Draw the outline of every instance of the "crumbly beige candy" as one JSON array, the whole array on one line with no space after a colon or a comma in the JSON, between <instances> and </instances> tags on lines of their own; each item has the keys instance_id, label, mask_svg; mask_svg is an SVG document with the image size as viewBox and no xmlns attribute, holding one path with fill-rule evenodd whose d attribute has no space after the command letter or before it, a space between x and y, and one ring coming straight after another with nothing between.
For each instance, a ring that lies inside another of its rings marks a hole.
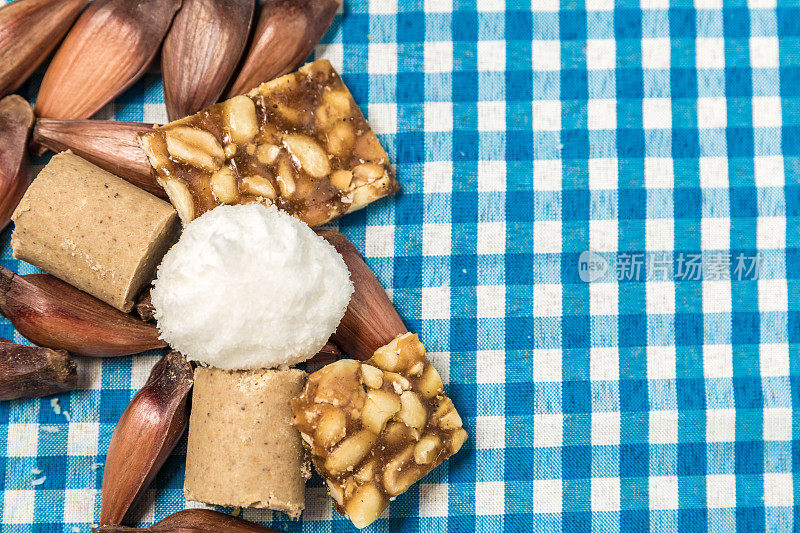
<instances>
[{"instance_id":1,"label":"crumbly beige candy","mask_svg":"<svg viewBox=\"0 0 800 533\"><path fill-rule=\"evenodd\" d=\"M26 261L125 312L130 311L138 294L153 279L156 268L166 251L178 239L180 224L174 208L168 203L69 152L64 152L53 157L29 187L13 215L15 226L11 241L14 257Z\"/></svg>"},{"instance_id":2,"label":"crumbly beige candy","mask_svg":"<svg viewBox=\"0 0 800 533\"><path fill-rule=\"evenodd\" d=\"M311 375L302 394L292 401L294 416L292 423L299 429L317 470L324 479L338 511L351 520L356 527L363 528L373 522L393 499L460 449L467 438L461 419L452 402L444 393L441 379L437 371L426 359L424 348L415 334L407 333L381 348L367 362L345 359L328 365Z\"/></svg>"},{"instance_id":3,"label":"crumbly beige candy","mask_svg":"<svg viewBox=\"0 0 800 533\"><path fill-rule=\"evenodd\" d=\"M300 393L306 378L305 372L295 369L277 370L228 371L207 367L198 367L195 372L187 449L184 495L187 500L226 506L266 508L281 511L292 517L298 517L304 508L305 482L311 473L298 431L291 425L291 398Z\"/></svg>"},{"instance_id":4,"label":"crumbly beige candy","mask_svg":"<svg viewBox=\"0 0 800 533\"><path fill-rule=\"evenodd\" d=\"M322 224L397 191L398 185L391 169L387 155L341 79L327 60L319 60L304 66L297 71L261 85L249 93L212 106L198 113L141 135L140 140L158 179L185 223L219 205L258 202L275 205L311 225Z\"/></svg>"}]
</instances>

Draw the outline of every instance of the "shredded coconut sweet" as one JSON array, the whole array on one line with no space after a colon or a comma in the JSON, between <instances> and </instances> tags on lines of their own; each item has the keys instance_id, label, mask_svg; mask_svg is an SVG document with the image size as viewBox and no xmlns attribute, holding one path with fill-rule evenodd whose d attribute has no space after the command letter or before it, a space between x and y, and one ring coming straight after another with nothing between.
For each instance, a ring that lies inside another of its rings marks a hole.
<instances>
[{"instance_id":1,"label":"shredded coconut sweet","mask_svg":"<svg viewBox=\"0 0 800 533\"><path fill-rule=\"evenodd\" d=\"M169 250L160 265L152 293L155 315L162 338L189 359L227 370L270 368L302 362L316 354L335 330L343 316L353 290L347 267L338 252L304 223L273 207L251 204L217 207L187 225L178 243Z\"/></svg>"}]
</instances>

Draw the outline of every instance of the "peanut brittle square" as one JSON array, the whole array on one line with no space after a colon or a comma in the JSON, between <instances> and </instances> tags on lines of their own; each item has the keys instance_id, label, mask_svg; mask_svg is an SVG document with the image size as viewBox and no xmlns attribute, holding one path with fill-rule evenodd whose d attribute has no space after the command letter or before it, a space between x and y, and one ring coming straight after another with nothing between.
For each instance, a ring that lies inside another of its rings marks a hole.
<instances>
[{"instance_id":1,"label":"peanut brittle square","mask_svg":"<svg viewBox=\"0 0 800 533\"><path fill-rule=\"evenodd\" d=\"M325 480L338 511L360 528L366 527L376 519L392 500L460 449L468 437L461 419L452 402L444 393L441 379L435 368L427 361L424 348L416 335L408 333L377 350L372 358L365 362L346 359L328 365L311 375L302 394L292 401L294 415L293 423L299 430L317 471Z\"/></svg>"},{"instance_id":2,"label":"peanut brittle square","mask_svg":"<svg viewBox=\"0 0 800 533\"><path fill-rule=\"evenodd\" d=\"M196 114L142 134L139 138L158 181L164 188L185 224L218 205L258 202L275 205L311 225L318 225L363 207L399 190L386 153L341 79L327 60L319 60L304 66L297 71L263 84L248 93L214 105Z\"/></svg>"}]
</instances>

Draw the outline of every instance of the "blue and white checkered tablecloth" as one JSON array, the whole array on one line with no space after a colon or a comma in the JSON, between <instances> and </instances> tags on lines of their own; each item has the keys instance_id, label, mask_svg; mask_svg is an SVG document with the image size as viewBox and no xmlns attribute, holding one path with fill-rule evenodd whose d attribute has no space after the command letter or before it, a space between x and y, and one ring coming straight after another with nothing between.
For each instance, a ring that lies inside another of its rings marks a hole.
<instances>
[{"instance_id":1,"label":"blue and white checkered tablecloth","mask_svg":"<svg viewBox=\"0 0 800 533\"><path fill-rule=\"evenodd\" d=\"M397 165L403 194L344 218L337 224L364 254L409 326L421 335L471 435L462 452L400 497L369 532L491 532L790 531L800 529L800 416L793 409L800 396L800 9L793 0L602 0L464 1L348 0L315 55L333 61ZM86 531L98 518L103 457L117 418L149 372L156 354L110 360L80 361L84 390L58 396L59 415L50 398L0 403L2 532ZM284 531L343 532L353 528L332 510L318 477L311 481L304 520L292 522L277 514L245 510L242 515ZM155 70L100 114L104 118L165 122L160 77ZM156 479L140 512L146 525L186 506L182 496L184 443ZM8 230L2 234L2 265L25 272L31 268L11 259ZM34 99L40 76L22 90ZM6 321L0 335L21 340Z\"/></svg>"}]
</instances>

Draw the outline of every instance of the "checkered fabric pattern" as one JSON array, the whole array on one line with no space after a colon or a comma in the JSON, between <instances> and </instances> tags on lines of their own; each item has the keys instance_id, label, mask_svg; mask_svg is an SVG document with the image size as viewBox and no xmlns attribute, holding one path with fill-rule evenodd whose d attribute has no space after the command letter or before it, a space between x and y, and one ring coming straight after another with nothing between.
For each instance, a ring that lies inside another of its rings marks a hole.
<instances>
[{"instance_id":1,"label":"checkered fabric pattern","mask_svg":"<svg viewBox=\"0 0 800 533\"><path fill-rule=\"evenodd\" d=\"M800 529L800 492L793 487L800 472L800 425L792 404L800 402L800 104L800 7L785 0L539 0L525 3L513 0L348 0L315 55L329 58L340 71L397 166L403 194L343 218L337 225L363 253L411 329L420 334L471 434L464 450L397 499L369 531L490 532L790 531ZM156 354L102 361L80 361L84 389L57 397L60 415L49 398L0 403L3 532L86 531L98 517L103 456L118 417L147 376ZM246 509L242 515L285 531L353 531L331 508L319 478L312 479L302 522ZM186 506L182 496L184 442L158 476L139 514L146 525ZM104 118L164 122L160 76L154 70L102 113ZM667 258L666 276L644 269L619 273L621 265ZM11 259L8 230L2 234L3 265L24 272L32 268ZM701 258L702 275L679 275L688 256ZM740 258L758 258L758 267L741 276ZM5 321L0 335L22 340ZM39 78L23 87L33 99Z\"/></svg>"}]
</instances>

